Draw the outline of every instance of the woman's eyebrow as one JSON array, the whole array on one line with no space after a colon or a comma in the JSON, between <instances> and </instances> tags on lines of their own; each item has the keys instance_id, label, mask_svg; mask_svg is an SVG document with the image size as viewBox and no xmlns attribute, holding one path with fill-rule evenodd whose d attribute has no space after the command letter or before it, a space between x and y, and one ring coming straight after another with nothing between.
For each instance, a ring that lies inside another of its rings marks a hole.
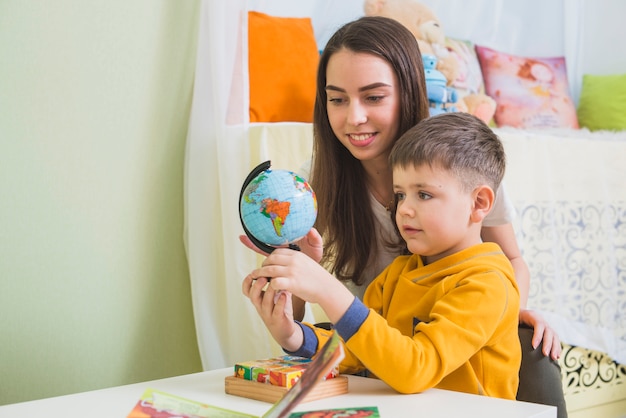
<instances>
[{"instance_id":1,"label":"woman's eyebrow","mask_svg":"<svg viewBox=\"0 0 626 418\"><path fill-rule=\"evenodd\" d=\"M328 90L341 92L345 92L345 89L335 86L331 85L327 85L325 88L325 90L329 91Z\"/></svg>"},{"instance_id":2,"label":"woman's eyebrow","mask_svg":"<svg viewBox=\"0 0 626 418\"><path fill-rule=\"evenodd\" d=\"M360 92L369 90L382 87L390 87L392 86L388 84L383 82L378 82L363 86L358 89ZM345 89L332 85L327 85L324 89L329 90L341 92L345 92Z\"/></svg>"},{"instance_id":3,"label":"woman's eyebrow","mask_svg":"<svg viewBox=\"0 0 626 418\"><path fill-rule=\"evenodd\" d=\"M359 88L359 91L365 91L377 88L384 87L390 87L392 86L388 84L383 82L377 82Z\"/></svg>"}]
</instances>

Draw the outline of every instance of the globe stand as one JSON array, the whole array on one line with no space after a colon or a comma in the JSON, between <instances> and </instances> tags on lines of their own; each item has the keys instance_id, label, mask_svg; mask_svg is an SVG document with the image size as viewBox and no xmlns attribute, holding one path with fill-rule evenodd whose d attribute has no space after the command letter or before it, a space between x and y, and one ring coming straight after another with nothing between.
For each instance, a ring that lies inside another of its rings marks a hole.
<instances>
[{"instance_id":1,"label":"globe stand","mask_svg":"<svg viewBox=\"0 0 626 418\"><path fill-rule=\"evenodd\" d=\"M272 253L277 248L263 242L256 237L249 231L244 222L241 210L241 202L246 188L252 181L255 178L260 174L270 168L271 164L270 159L260 164L251 171L246 178L241 189L239 200L239 216L244 231L246 235L255 246L262 251L268 254ZM296 244L290 243L287 247L293 250L300 251L300 247Z\"/></svg>"}]
</instances>

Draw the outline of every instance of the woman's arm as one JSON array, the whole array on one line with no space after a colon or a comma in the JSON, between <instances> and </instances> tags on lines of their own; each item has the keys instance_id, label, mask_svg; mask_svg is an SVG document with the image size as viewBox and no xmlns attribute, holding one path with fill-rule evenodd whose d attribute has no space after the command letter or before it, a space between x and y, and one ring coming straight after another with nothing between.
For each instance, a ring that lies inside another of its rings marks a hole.
<instances>
[{"instance_id":1,"label":"woman's arm","mask_svg":"<svg viewBox=\"0 0 626 418\"><path fill-rule=\"evenodd\" d=\"M530 282L530 273L527 264L523 258L516 239L513 227L511 223L495 226L483 226L481 233L483 241L496 243L500 246L504 253L510 261L513 267L520 294L520 309L525 310L527 305Z\"/></svg>"},{"instance_id":2,"label":"woman's arm","mask_svg":"<svg viewBox=\"0 0 626 418\"><path fill-rule=\"evenodd\" d=\"M507 223L499 226L483 226L481 234L484 241L497 243L510 261L513 267L520 294L520 308L519 319L520 323L531 326L534 330L532 345L535 349L543 340L542 351L545 356L550 355L552 359L559 359L561 352L561 347L560 340L557 334L539 313L527 309L527 305L530 283L530 272L528 266L523 258L516 239L513 227L511 223Z\"/></svg>"}]
</instances>

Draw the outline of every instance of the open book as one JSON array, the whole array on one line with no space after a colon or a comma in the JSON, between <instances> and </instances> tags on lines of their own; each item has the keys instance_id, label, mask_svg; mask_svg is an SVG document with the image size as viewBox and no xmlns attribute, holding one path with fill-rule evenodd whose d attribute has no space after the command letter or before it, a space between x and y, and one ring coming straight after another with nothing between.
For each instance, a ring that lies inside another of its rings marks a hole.
<instances>
[{"instance_id":1,"label":"open book","mask_svg":"<svg viewBox=\"0 0 626 418\"><path fill-rule=\"evenodd\" d=\"M343 347L336 331L308 365L306 370L295 385L261 417L204 404L152 389L147 389L127 418L167 417L188 418L224 418L228 417L267 418L278 418L289 417L290 413L315 386L337 366L344 356Z\"/></svg>"}]
</instances>

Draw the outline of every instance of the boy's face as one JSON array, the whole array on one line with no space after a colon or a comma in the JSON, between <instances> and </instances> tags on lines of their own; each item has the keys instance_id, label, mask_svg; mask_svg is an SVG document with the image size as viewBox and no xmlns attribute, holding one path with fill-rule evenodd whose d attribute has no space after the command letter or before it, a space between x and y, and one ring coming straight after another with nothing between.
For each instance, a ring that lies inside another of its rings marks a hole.
<instances>
[{"instance_id":1,"label":"boy's face","mask_svg":"<svg viewBox=\"0 0 626 418\"><path fill-rule=\"evenodd\" d=\"M437 166L422 165L415 167L394 167L393 173L394 192L398 200L396 215L397 226L410 251L423 257L426 264L430 263L481 242L480 237L480 228L476 228L470 217L474 204L473 193L463 191L461 183L448 171Z\"/></svg>"}]
</instances>

